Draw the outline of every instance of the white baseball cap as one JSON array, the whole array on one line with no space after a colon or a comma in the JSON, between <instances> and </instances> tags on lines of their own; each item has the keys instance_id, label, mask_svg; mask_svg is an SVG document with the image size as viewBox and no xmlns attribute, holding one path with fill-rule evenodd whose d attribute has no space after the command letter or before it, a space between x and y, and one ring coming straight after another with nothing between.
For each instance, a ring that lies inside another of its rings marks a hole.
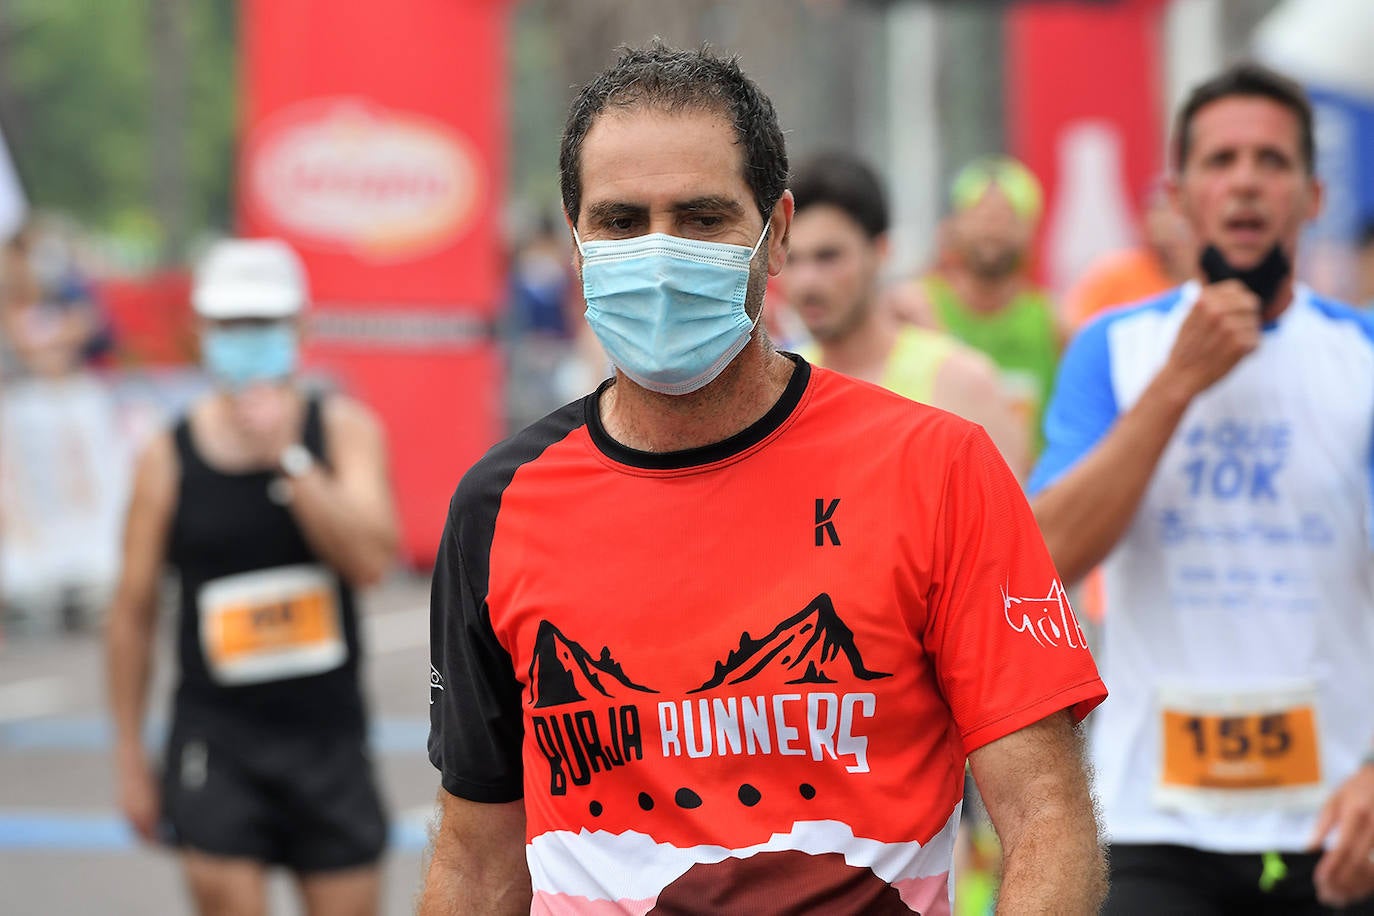
<instances>
[{"instance_id":1,"label":"white baseball cap","mask_svg":"<svg viewBox=\"0 0 1374 916\"><path fill-rule=\"evenodd\" d=\"M303 310L308 300L308 286L302 261L290 246L279 239L231 239L215 243L196 268L191 300L195 311L201 317L218 320L244 318L280 319L295 316Z\"/></svg>"}]
</instances>

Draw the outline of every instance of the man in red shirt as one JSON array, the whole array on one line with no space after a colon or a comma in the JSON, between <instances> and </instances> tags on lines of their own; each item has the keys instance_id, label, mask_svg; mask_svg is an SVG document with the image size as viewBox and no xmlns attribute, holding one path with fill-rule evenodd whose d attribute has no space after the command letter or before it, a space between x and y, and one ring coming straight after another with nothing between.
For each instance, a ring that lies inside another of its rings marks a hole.
<instances>
[{"instance_id":1,"label":"man in red shirt","mask_svg":"<svg viewBox=\"0 0 1374 916\"><path fill-rule=\"evenodd\" d=\"M420 913L950 913L950 862L967 759L1004 843L1003 913L1094 913L1103 893L1103 865L1075 724L1106 695L1018 484L979 426L775 351L758 320L766 278L784 268L793 209L783 137L770 102L732 60L655 45L626 51L575 100L562 144L562 189L590 323L617 370L600 388L493 449L458 484L435 571L432 599L431 758L442 774L441 817Z\"/></svg>"}]
</instances>

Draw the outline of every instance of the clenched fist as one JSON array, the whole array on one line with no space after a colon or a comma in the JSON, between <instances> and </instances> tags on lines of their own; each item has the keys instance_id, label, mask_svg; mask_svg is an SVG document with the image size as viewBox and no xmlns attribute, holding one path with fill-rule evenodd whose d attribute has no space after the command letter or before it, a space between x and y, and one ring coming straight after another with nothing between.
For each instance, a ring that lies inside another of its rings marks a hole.
<instances>
[{"instance_id":1,"label":"clenched fist","mask_svg":"<svg viewBox=\"0 0 1374 916\"><path fill-rule=\"evenodd\" d=\"M1179 331L1165 368L1192 396L1201 393L1228 373L1239 361L1258 347L1261 333L1261 311L1258 297L1237 280L1227 280L1204 287Z\"/></svg>"}]
</instances>

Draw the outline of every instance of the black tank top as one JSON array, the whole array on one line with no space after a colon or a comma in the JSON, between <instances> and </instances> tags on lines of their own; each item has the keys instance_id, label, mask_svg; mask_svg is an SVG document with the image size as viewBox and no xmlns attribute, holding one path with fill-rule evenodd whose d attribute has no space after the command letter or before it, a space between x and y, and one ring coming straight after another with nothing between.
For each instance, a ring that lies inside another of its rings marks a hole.
<instances>
[{"instance_id":1,"label":"black tank top","mask_svg":"<svg viewBox=\"0 0 1374 916\"><path fill-rule=\"evenodd\" d=\"M313 574L326 574L335 593L346 654L341 665L317 673L245 683L225 683L212 675L202 642L200 601L205 585L239 574L320 563L286 506L272 498L277 472L222 473L208 466L194 445L188 416L183 416L173 430L181 473L177 503L169 541L169 561L180 575L178 642L180 677L176 695L176 715L185 721L233 727L362 731L364 719L358 672L359 646L353 592L336 573L321 565ZM301 442L327 467L320 401L312 396L307 402Z\"/></svg>"}]
</instances>

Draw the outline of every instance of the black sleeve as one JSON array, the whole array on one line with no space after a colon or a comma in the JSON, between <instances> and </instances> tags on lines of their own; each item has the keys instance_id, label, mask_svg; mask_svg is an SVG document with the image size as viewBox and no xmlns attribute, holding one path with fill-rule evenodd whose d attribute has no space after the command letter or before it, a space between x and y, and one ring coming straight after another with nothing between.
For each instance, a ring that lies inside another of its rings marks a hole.
<instances>
[{"instance_id":1,"label":"black sleeve","mask_svg":"<svg viewBox=\"0 0 1374 916\"><path fill-rule=\"evenodd\" d=\"M441 773L443 787L453 795L474 801L493 803L515 801L523 796L522 765L523 719L522 687L511 659L493 631L488 603L491 547L503 496L521 466L538 459L545 449L585 424L588 411L595 411L595 396L572 402L495 447L464 475L454 494L433 575L431 594L430 759Z\"/></svg>"},{"instance_id":2,"label":"black sleeve","mask_svg":"<svg viewBox=\"0 0 1374 916\"><path fill-rule=\"evenodd\" d=\"M523 796L521 748L523 736L521 689L510 657L492 631L486 601L490 533L482 534L484 511L464 504L462 485L453 500L433 573L430 630L431 648L429 757L441 773L442 786L453 795L476 802L495 803L515 801Z\"/></svg>"}]
</instances>

